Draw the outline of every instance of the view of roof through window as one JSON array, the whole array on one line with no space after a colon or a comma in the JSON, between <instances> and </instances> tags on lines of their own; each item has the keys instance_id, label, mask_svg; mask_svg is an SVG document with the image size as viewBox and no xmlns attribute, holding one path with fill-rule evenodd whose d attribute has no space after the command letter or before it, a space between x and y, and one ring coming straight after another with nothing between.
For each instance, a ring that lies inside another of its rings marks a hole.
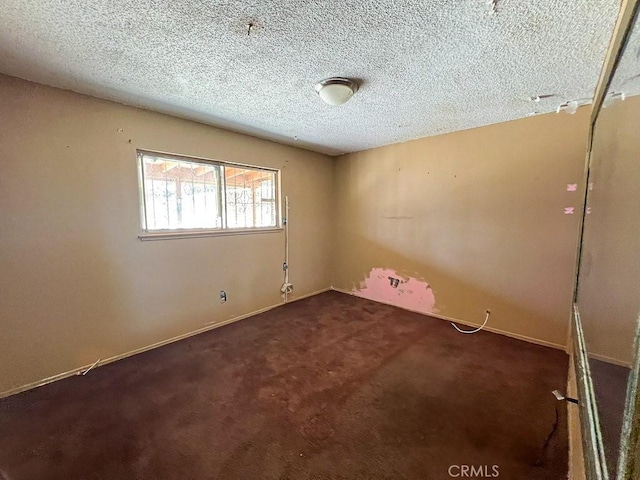
<instances>
[{"instance_id":1,"label":"view of roof through window","mask_svg":"<svg viewBox=\"0 0 640 480\"><path fill-rule=\"evenodd\" d=\"M201 161L175 158L152 154L139 153L143 175L144 222L146 231L189 229L239 229L273 227L277 227L276 171Z\"/></svg>"}]
</instances>

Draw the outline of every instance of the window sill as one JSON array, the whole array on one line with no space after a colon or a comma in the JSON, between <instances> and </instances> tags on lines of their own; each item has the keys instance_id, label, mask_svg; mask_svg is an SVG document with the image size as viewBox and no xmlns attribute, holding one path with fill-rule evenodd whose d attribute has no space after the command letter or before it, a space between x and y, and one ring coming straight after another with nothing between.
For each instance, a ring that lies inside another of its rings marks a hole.
<instances>
[{"instance_id":1,"label":"window sill","mask_svg":"<svg viewBox=\"0 0 640 480\"><path fill-rule=\"evenodd\" d=\"M275 233L284 231L284 228L280 227L268 228L236 229L225 230L183 231L171 231L151 233L142 233L137 237L142 241L167 240L179 239L221 236L240 235L254 234Z\"/></svg>"}]
</instances>

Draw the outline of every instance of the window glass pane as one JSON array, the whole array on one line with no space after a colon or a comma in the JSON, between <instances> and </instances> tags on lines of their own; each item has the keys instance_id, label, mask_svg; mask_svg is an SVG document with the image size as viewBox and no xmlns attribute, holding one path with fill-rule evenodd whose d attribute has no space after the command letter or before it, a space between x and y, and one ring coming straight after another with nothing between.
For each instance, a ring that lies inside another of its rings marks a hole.
<instances>
[{"instance_id":1,"label":"window glass pane","mask_svg":"<svg viewBox=\"0 0 640 480\"><path fill-rule=\"evenodd\" d=\"M246 229L277 226L278 219L277 178L278 172L274 171L195 159L179 158L146 152L138 152L138 158L141 163L142 177L144 221L146 232L185 229Z\"/></svg>"},{"instance_id":2,"label":"window glass pane","mask_svg":"<svg viewBox=\"0 0 640 480\"><path fill-rule=\"evenodd\" d=\"M227 228L275 227L277 222L276 207L276 172L248 168L225 166L224 168L226 183L226 210Z\"/></svg>"},{"instance_id":3,"label":"window glass pane","mask_svg":"<svg viewBox=\"0 0 640 480\"><path fill-rule=\"evenodd\" d=\"M142 159L146 224L146 230L215 228L222 228L221 189L221 167L217 165L178 160L143 154Z\"/></svg>"}]
</instances>

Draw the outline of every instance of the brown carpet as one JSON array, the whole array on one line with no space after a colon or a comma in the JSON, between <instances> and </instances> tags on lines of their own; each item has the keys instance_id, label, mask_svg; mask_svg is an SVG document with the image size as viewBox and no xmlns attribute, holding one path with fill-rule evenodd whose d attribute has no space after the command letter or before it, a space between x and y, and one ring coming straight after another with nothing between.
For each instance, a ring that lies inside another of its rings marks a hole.
<instances>
[{"instance_id":1,"label":"brown carpet","mask_svg":"<svg viewBox=\"0 0 640 480\"><path fill-rule=\"evenodd\" d=\"M0 467L11 480L62 479L316 479L406 479L435 480L452 478L448 471L451 465L485 466L481 473L491 475L496 464L501 479L525 480L566 479L567 457L566 407L560 403L560 424L544 452L542 447L554 424L556 403L550 391L557 388L564 392L569 358L563 352L484 332L472 335L459 334L446 322L335 292L329 292L94 370L84 377L78 376L0 400ZM454 466L450 473L458 475L465 470Z\"/></svg>"}]
</instances>

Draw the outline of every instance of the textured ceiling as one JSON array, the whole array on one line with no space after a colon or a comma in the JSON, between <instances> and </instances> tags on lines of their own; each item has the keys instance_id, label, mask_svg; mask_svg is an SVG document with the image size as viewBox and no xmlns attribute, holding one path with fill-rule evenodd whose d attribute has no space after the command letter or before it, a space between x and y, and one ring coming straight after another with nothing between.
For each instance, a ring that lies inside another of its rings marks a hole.
<instances>
[{"instance_id":1,"label":"textured ceiling","mask_svg":"<svg viewBox=\"0 0 640 480\"><path fill-rule=\"evenodd\" d=\"M0 72L41 83L156 110L331 154L356 151L391 143L490 124L556 110L561 103L573 100L587 101L592 97L619 8L619 0L313 0L179 0L3 0L0 12ZM360 79L361 88L350 102L337 108L323 104L312 88L316 82L331 75ZM534 103L528 98L549 95ZM247 24L255 25L247 36Z\"/></svg>"},{"instance_id":2,"label":"textured ceiling","mask_svg":"<svg viewBox=\"0 0 640 480\"><path fill-rule=\"evenodd\" d=\"M627 97L640 94L640 12L636 17L635 22L631 29L629 36L626 42L622 56L617 66L608 90L608 97L605 101L605 106L617 98L622 94Z\"/></svg>"}]
</instances>

